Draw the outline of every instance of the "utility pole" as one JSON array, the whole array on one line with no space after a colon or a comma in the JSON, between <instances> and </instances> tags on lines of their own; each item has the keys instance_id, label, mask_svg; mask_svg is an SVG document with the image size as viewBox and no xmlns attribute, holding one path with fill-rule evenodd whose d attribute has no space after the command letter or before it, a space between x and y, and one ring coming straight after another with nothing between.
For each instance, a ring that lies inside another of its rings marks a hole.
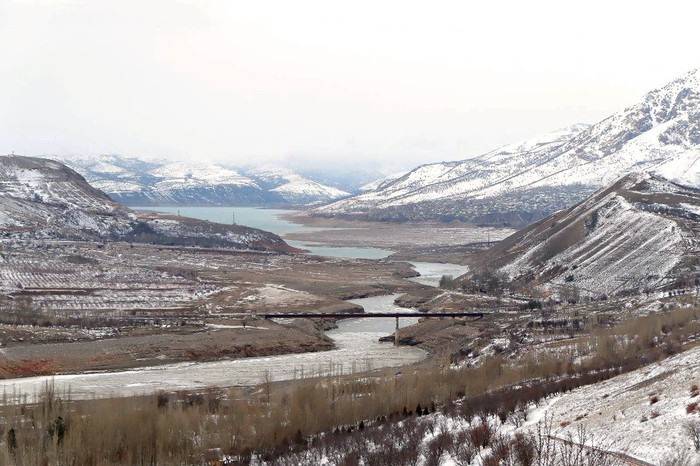
<instances>
[{"instance_id":1,"label":"utility pole","mask_svg":"<svg viewBox=\"0 0 700 466\"><path fill-rule=\"evenodd\" d=\"M399 346L399 318L397 315L396 319L395 334L394 344L395 346Z\"/></svg>"},{"instance_id":2,"label":"utility pole","mask_svg":"<svg viewBox=\"0 0 700 466\"><path fill-rule=\"evenodd\" d=\"M232 225L235 225L236 224L235 215L235 211L232 211Z\"/></svg>"}]
</instances>

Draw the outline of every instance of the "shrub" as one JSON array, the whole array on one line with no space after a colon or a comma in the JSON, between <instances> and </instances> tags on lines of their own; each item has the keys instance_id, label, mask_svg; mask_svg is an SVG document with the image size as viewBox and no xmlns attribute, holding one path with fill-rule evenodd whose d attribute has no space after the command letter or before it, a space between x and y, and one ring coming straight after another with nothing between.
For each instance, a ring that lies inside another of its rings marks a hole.
<instances>
[{"instance_id":1,"label":"shrub","mask_svg":"<svg viewBox=\"0 0 700 466\"><path fill-rule=\"evenodd\" d=\"M694 447L696 451L700 451L700 420L696 419L685 421L683 426L685 431L688 436L692 440Z\"/></svg>"},{"instance_id":2,"label":"shrub","mask_svg":"<svg viewBox=\"0 0 700 466\"><path fill-rule=\"evenodd\" d=\"M533 440L521 433L517 433L511 442L513 452L518 465L523 466L530 466L534 464L535 458L535 446Z\"/></svg>"},{"instance_id":3,"label":"shrub","mask_svg":"<svg viewBox=\"0 0 700 466\"><path fill-rule=\"evenodd\" d=\"M527 306L528 309L533 310L538 309L542 309L543 306L541 301L534 299L536 300L532 300L528 301Z\"/></svg>"},{"instance_id":4,"label":"shrub","mask_svg":"<svg viewBox=\"0 0 700 466\"><path fill-rule=\"evenodd\" d=\"M425 466L439 466L441 462L441 459L445 453L449 451L451 445L454 440L452 434L448 432L441 432L427 443L427 450L425 454L426 459Z\"/></svg>"},{"instance_id":5,"label":"shrub","mask_svg":"<svg viewBox=\"0 0 700 466\"><path fill-rule=\"evenodd\" d=\"M651 395L649 401L651 406L652 405L657 403L660 401L660 397L657 395Z\"/></svg>"},{"instance_id":6,"label":"shrub","mask_svg":"<svg viewBox=\"0 0 700 466\"><path fill-rule=\"evenodd\" d=\"M494 430L492 426L487 421L481 420L479 424L471 428L469 432L471 442L474 447L479 448L486 448L490 443L494 434Z\"/></svg>"},{"instance_id":7,"label":"shrub","mask_svg":"<svg viewBox=\"0 0 700 466\"><path fill-rule=\"evenodd\" d=\"M454 463L460 466L469 466L477 454L477 449L473 445L470 438L470 433L467 431L460 431L457 435L453 437L452 442L449 446L448 449L450 456Z\"/></svg>"}]
</instances>

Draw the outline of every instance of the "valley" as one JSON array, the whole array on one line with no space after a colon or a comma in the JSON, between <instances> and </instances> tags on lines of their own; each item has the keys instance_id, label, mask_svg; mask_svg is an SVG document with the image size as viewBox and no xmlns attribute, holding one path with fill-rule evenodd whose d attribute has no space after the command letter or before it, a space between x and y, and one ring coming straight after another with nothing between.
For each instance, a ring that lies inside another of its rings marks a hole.
<instances>
[{"instance_id":1,"label":"valley","mask_svg":"<svg viewBox=\"0 0 700 466\"><path fill-rule=\"evenodd\" d=\"M104 408L117 413L99 437L107 463L122 460L111 429L141 414L168 427L151 429L155 446L200 431L199 444L183 441L158 453L191 465L216 448L226 464L335 464L502 465L515 449L532 448L544 428L555 441L631 462L650 451L633 445L620 448L627 436L616 435L614 447L586 441L584 430L600 435L612 425L650 435L662 428L678 434L678 422L694 422L697 407L678 386L666 390L657 379L697 387L694 360L700 333L699 229L700 195L695 168L697 72L692 72L595 125L576 125L466 161L429 165L349 191L327 186L280 167L248 167L244 170L198 162L146 161L118 156L77 158L71 161L85 176L52 159L0 156L0 385L4 392L0 413L25 438L35 438L34 424L47 432L69 419L71 432L86 433ZM347 314L410 312L407 317L349 318ZM386 462L376 446L394 434ZM75 464L89 463L72 436ZM63 451L57 441L43 451L59 459ZM473 312L469 317L430 315L440 311ZM21 454L31 463L36 452L25 441ZM334 452L336 460L318 459L319 448ZM560 445L549 461L573 453ZM282 313L312 313L311 318L283 317ZM0 460L19 453L0 448ZM417 435L407 444L397 437Z\"/></svg>"}]
</instances>

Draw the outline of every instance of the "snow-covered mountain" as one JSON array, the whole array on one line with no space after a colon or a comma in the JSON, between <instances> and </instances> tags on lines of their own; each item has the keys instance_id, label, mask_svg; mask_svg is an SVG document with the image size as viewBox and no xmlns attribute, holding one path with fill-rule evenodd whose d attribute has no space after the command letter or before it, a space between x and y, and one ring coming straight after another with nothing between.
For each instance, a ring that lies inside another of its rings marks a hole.
<instances>
[{"instance_id":1,"label":"snow-covered mountain","mask_svg":"<svg viewBox=\"0 0 700 466\"><path fill-rule=\"evenodd\" d=\"M488 250L473 257L473 268L499 270L524 283L543 287L557 293L565 287L576 286L581 295L599 296L683 286L683 280L693 283L696 268L700 263L700 190L683 186L649 173L637 173L628 175L574 207L556 213L515 233Z\"/></svg>"},{"instance_id":2,"label":"snow-covered mountain","mask_svg":"<svg viewBox=\"0 0 700 466\"><path fill-rule=\"evenodd\" d=\"M103 241L110 240L177 245L191 245L285 252L293 250L278 235L251 228L234 225L222 225L203 221L147 212L135 212L110 199L105 193L92 186L80 175L66 166L54 160L15 156L0 156L0 236L18 239L28 238L61 239ZM121 174L119 168L108 164L99 168Z\"/></svg>"},{"instance_id":3,"label":"snow-covered mountain","mask_svg":"<svg viewBox=\"0 0 700 466\"><path fill-rule=\"evenodd\" d=\"M269 165L267 166L259 167L246 171L246 175L256 180L259 185L270 192L279 195L287 202L295 204L305 204L327 202L336 199L349 196L349 193L333 187L322 184L304 177L286 168L278 166Z\"/></svg>"},{"instance_id":4,"label":"snow-covered mountain","mask_svg":"<svg viewBox=\"0 0 700 466\"><path fill-rule=\"evenodd\" d=\"M327 216L354 216L385 220L424 219L461 219L484 223L526 224L585 198L596 190L631 172L647 170L656 172L671 180L694 187L700 184L700 70L694 70L660 89L650 92L637 104L629 107L592 126L576 125L518 144L509 145L472 159L421 166L391 183L380 185L377 189L318 208L314 213Z\"/></svg>"},{"instance_id":5,"label":"snow-covered mountain","mask_svg":"<svg viewBox=\"0 0 700 466\"><path fill-rule=\"evenodd\" d=\"M399 172L386 176L365 184L358 189L362 192L366 192L375 191L379 189L384 187L390 183L400 178L406 174L406 172Z\"/></svg>"},{"instance_id":6,"label":"snow-covered mountain","mask_svg":"<svg viewBox=\"0 0 700 466\"><path fill-rule=\"evenodd\" d=\"M58 159L83 175L92 184L105 192L114 200L126 205L291 205L302 205L330 201L350 195L342 190L316 182L282 167L271 166L243 171L221 165L203 162L178 162L159 159L152 160L114 155L93 156L65 156Z\"/></svg>"}]
</instances>

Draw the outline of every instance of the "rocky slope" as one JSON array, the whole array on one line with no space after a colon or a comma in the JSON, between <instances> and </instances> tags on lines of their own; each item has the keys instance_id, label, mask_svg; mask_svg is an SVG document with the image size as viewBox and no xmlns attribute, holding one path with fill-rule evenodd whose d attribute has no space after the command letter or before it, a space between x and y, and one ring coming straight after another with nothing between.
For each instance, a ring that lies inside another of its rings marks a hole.
<instances>
[{"instance_id":1,"label":"rocky slope","mask_svg":"<svg viewBox=\"0 0 700 466\"><path fill-rule=\"evenodd\" d=\"M694 187L700 184L700 70L695 70L661 88L650 92L639 102L592 126L575 125L520 144L510 145L468 160L421 166L393 182L381 185L375 190L316 209L315 214L327 216L350 216L386 220L423 219L460 219L489 224L498 223L527 224L557 210L571 205L626 174L637 171L654 171L671 180Z\"/></svg>"},{"instance_id":2,"label":"rocky slope","mask_svg":"<svg viewBox=\"0 0 700 466\"><path fill-rule=\"evenodd\" d=\"M115 201L131 206L222 205L304 205L311 203L327 202L350 195L345 191L321 184L282 167L270 166L242 171L218 164L202 162L177 162L165 160L150 160L114 155L82 156L59 157L59 160L83 175L92 184L106 193Z\"/></svg>"},{"instance_id":3,"label":"rocky slope","mask_svg":"<svg viewBox=\"0 0 700 466\"><path fill-rule=\"evenodd\" d=\"M650 291L692 284L700 261L700 240L700 190L683 186L656 175L639 173L628 175L574 207L558 212L515 233L490 249L472 258L473 270L484 269L498 270L524 283L543 287L557 294L576 288L580 294L597 297L622 293Z\"/></svg>"},{"instance_id":4,"label":"rocky slope","mask_svg":"<svg viewBox=\"0 0 700 466\"><path fill-rule=\"evenodd\" d=\"M81 240L120 240L169 245L189 245L275 251L293 251L280 237L270 233L245 227L220 225L196 220L150 213L137 213L111 200L105 193L91 186L83 177L61 163L46 159L3 155L0 159L0 236L16 239L37 238Z\"/></svg>"}]
</instances>

